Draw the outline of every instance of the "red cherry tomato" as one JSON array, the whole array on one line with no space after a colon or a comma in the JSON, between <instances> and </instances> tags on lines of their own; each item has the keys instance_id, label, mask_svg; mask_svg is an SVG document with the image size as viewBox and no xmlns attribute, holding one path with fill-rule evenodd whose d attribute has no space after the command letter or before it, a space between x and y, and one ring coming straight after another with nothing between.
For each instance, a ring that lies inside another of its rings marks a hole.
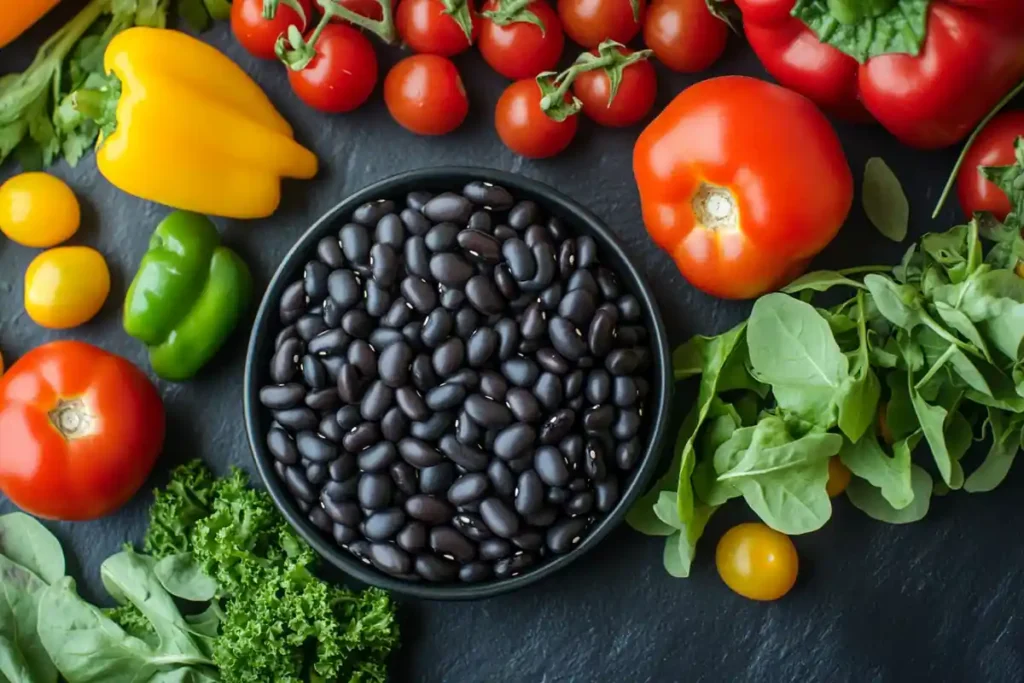
<instances>
[{"instance_id":1,"label":"red cherry tomato","mask_svg":"<svg viewBox=\"0 0 1024 683\"><path fill-rule=\"evenodd\" d=\"M639 9L638 16L634 15L633 7L630 0L558 0L558 12L567 35L577 44L590 49L595 48L605 40L610 39L626 45L640 32L646 8L646 0L636 0Z\"/></svg>"},{"instance_id":2,"label":"red cherry tomato","mask_svg":"<svg viewBox=\"0 0 1024 683\"><path fill-rule=\"evenodd\" d=\"M360 31L346 24L330 23L323 30L315 45L316 55L306 67L300 70L289 69L288 76L294 92L310 107L328 113L341 113L354 110L366 101L376 85L378 74L377 60L371 43Z\"/></svg>"},{"instance_id":3,"label":"red cherry tomato","mask_svg":"<svg viewBox=\"0 0 1024 683\"><path fill-rule=\"evenodd\" d=\"M440 0L401 0L398 6L396 16L396 27L403 42L416 52L433 54L448 57L461 53L472 46L463 29L452 15L446 12L445 4ZM470 5L469 14L472 29L471 32L474 42L479 31L479 22L473 19L474 13Z\"/></svg>"},{"instance_id":4,"label":"red cherry tomato","mask_svg":"<svg viewBox=\"0 0 1024 683\"><path fill-rule=\"evenodd\" d=\"M411 132L423 135L443 135L456 129L463 121L468 113L469 103L462 80L455 65L447 58L436 55L421 54L407 57L396 64L387 75L384 86L385 103L394 120Z\"/></svg>"},{"instance_id":5,"label":"red cherry tomato","mask_svg":"<svg viewBox=\"0 0 1024 683\"><path fill-rule=\"evenodd\" d=\"M262 17L263 0L235 0L231 6L231 27L236 39L250 54L263 59L274 59L276 39L285 33L290 25L295 25L304 33L311 23L313 17L311 0L299 0L299 4L305 12L305 21L290 7L284 4L278 6L274 19L268 20Z\"/></svg>"},{"instance_id":6,"label":"red cherry tomato","mask_svg":"<svg viewBox=\"0 0 1024 683\"><path fill-rule=\"evenodd\" d=\"M556 155L565 149L573 139L578 125L577 116L573 115L560 122L551 119L539 106L542 95L539 85L534 79L523 79L509 85L498 100L495 115L495 125L499 136L506 146L520 155L531 158L544 158ZM566 100L570 99L567 93Z\"/></svg>"},{"instance_id":7,"label":"red cherry tomato","mask_svg":"<svg viewBox=\"0 0 1024 683\"><path fill-rule=\"evenodd\" d=\"M165 431L165 411L158 392L142 372L125 359L91 345L74 341L55 341L36 348L19 359L0 380L0 489L13 503L34 516L70 520L90 520L111 513L127 502L144 483L162 448Z\"/></svg>"},{"instance_id":8,"label":"red cherry tomato","mask_svg":"<svg viewBox=\"0 0 1024 683\"><path fill-rule=\"evenodd\" d=\"M966 154L957 179L957 191L961 207L966 217L980 211L990 211L998 220L1004 220L1011 209L1010 201L1003 191L982 176L978 170L978 166L1005 166L1015 164L1014 142L1016 138L1024 135L1024 111L1013 111L1000 114L984 127Z\"/></svg>"},{"instance_id":9,"label":"red cherry tomato","mask_svg":"<svg viewBox=\"0 0 1024 683\"><path fill-rule=\"evenodd\" d=\"M573 91L582 103L582 112L601 125L609 127L624 127L636 124L646 116L653 106L656 95L656 77L653 65L647 60L641 60L628 65L623 69L621 81L617 93L610 103L611 84L607 73L603 68L579 74L573 83ZM629 50L621 50L625 56L633 53ZM598 51L591 51L596 56Z\"/></svg>"},{"instance_id":10,"label":"red cherry tomato","mask_svg":"<svg viewBox=\"0 0 1024 683\"><path fill-rule=\"evenodd\" d=\"M501 26L489 17L482 17L479 41L479 49L485 61L498 73L510 79L528 78L556 68L564 46L564 33L558 15L545 0L534 0L527 5L525 10L534 14L544 27L543 31L536 24L524 21L516 21ZM498 0L489 0L484 6L484 11L496 11L499 6Z\"/></svg>"},{"instance_id":11,"label":"red cherry tomato","mask_svg":"<svg viewBox=\"0 0 1024 683\"><path fill-rule=\"evenodd\" d=\"M725 48L728 35L728 28L725 22L713 16L707 7L706 0L657 0L649 7L644 23L643 34L644 42L654 53L656 57L670 69L686 73L692 73L706 70L719 59Z\"/></svg>"},{"instance_id":12,"label":"red cherry tomato","mask_svg":"<svg viewBox=\"0 0 1024 683\"><path fill-rule=\"evenodd\" d=\"M339 4L353 12L360 15L373 20L380 21L383 17L383 13L381 5L375 0L339 0ZM393 9L396 0L390 0ZM345 21L338 17L337 21Z\"/></svg>"}]
</instances>

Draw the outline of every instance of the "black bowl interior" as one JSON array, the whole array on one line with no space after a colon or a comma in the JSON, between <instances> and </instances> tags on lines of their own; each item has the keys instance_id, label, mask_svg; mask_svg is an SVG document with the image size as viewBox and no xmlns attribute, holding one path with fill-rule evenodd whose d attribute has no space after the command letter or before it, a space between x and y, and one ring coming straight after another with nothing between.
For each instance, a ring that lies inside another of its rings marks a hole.
<instances>
[{"instance_id":1,"label":"black bowl interior","mask_svg":"<svg viewBox=\"0 0 1024 683\"><path fill-rule=\"evenodd\" d=\"M608 228L593 214L546 185L513 174L487 169L448 167L407 172L375 183L347 198L316 222L287 254L270 283L257 314L249 342L245 371L244 408L247 433L258 471L273 500L292 526L329 562L361 582L409 596L430 599L478 599L514 590L547 576L582 556L622 521L631 504L643 492L657 466L668 426L671 389L671 359L666 331L647 282L630 261ZM506 187L518 199L534 199L548 214L558 216L577 234L591 234L597 242L601 261L618 274L621 285L636 296L641 304L652 352L651 388L644 405L645 448L634 471L625 480L618 505L590 526L586 535L571 552L550 558L514 577L475 584L432 584L399 580L361 562L314 526L298 508L274 470L265 439L271 417L258 401L258 389L269 382L269 365L275 337L282 328L278 314L278 303L286 286L302 277L305 263L315 254L316 243L325 235L336 233L359 205L375 199L393 199L404 205L404 196L413 190L456 191L472 180L484 180Z\"/></svg>"}]
</instances>

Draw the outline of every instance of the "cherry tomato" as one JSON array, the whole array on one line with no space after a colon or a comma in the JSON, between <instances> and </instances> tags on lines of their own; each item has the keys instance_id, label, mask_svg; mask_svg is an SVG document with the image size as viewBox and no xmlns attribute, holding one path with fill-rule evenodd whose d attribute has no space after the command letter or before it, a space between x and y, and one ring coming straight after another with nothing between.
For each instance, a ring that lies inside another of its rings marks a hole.
<instances>
[{"instance_id":1,"label":"cherry tomato","mask_svg":"<svg viewBox=\"0 0 1024 683\"><path fill-rule=\"evenodd\" d=\"M640 32L646 9L646 0L637 0L639 13L635 14L631 0L558 0L558 12L566 34L577 44L590 49L598 47L603 41L610 39L626 45Z\"/></svg>"},{"instance_id":2,"label":"cherry tomato","mask_svg":"<svg viewBox=\"0 0 1024 683\"><path fill-rule=\"evenodd\" d=\"M144 482L160 453L165 433L165 413L159 394L143 373L125 359L88 344L74 341L55 341L36 348L17 360L0 381L0 490L24 511L42 517L69 520L93 519L111 513L129 500Z\"/></svg>"},{"instance_id":3,"label":"cherry tomato","mask_svg":"<svg viewBox=\"0 0 1024 683\"><path fill-rule=\"evenodd\" d=\"M29 172L14 176L0 186L0 229L9 239L24 246L41 248L52 247L68 239L77 231L80 221L80 206L74 194L68 185L54 176L39 172Z\"/></svg>"},{"instance_id":4,"label":"cherry tomato","mask_svg":"<svg viewBox=\"0 0 1024 683\"><path fill-rule=\"evenodd\" d=\"M745 523L733 527L722 536L716 550L716 564L719 575L728 587L738 594L753 600L766 601L775 600L785 595L794 586L798 571L798 557L791 539L761 523Z\"/></svg>"},{"instance_id":5,"label":"cherry tomato","mask_svg":"<svg viewBox=\"0 0 1024 683\"><path fill-rule=\"evenodd\" d=\"M108 267L102 255L92 248L80 246L54 248L41 253L30 263L25 275L24 298L25 309L31 319L41 326L52 329L67 329L83 324L92 318L99 312L109 293L110 287L110 276Z\"/></svg>"},{"instance_id":6,"label":"cherry tomato","mask_svg":"<svg viewBox=\"0 0 1024 683\"><path fill-rule=\"evenodd\" d=\"M386 76L384 87L385 104L395 121L412 132L422 135L443 135L456 129L463 121L468 113L469 103L463 83L456 67L448 58L429 54L420 54L408 57L397 63Z\"/></svg>"},{"instance_id":7,"label":"cherry tomato","mask_svg":"<svg viewBox=\"0 0 1024 683\"><path fill-rule=\"evenodd\" d=\"M661 62L674 71L693 73L707 69L719 59L725 48L728 35L728 28L725 22L713 16L707 7L706 0L655 0L648 10L644 23L643 32L644 42Z\"/></svg>"},{"instance_id":8,"label":"cherry tomato","mask_svg":"<svg viewBox=\"0 0 1024 683\"><path fill-rule=\"evenodd\" d=\"M878 409L878 434L887 445L891 445L896 441L887 421L887 403L880 401Z\"/></svg>"},{"instance_id":9,"label":"cherry tomato","mask_svg":"<svg viewBox=\"0 0 1024 683\"><path fill-rule=\"evenodd\" d=\"M641 60L628 65L623 69L621 81L615 97L609 102L611 87L609 76L604 69L597 69L579 74L573 84L573 91L582 103L582 112L600 125L611 127L624 127L636 124L646 116L653 106L656 95L656 77L653 65L647 60ZM633 51L623 50L623 54L628 56Z\"/></svg>"},{"instance_id":10,"label":"cherry tomato","mask_svg":"<svg viewBox=\"0 0 1024 683\"><path fill-rule=\"evenodd\" d=\"M315 45L316 55L306 67L300 70L288 69L289 80L294 91L308 106L326 113L342 113L351 111L362 105L372 93L378 79L378 68L375 52L369 40L358 30L347 24L331 23L324 28Z\"/></svg>"},{"instance_id":11,"label":"cherry tomato","mask_svg":"<svg viewBox=\"0 0 1024 683\"><path fill-rule=\"evenodd\" d=\"M531 158L545 158L558 154L568 146L576 132L578 123L576 114L560 122L551 119L540 107L542 93L535 79L523 79L509 85L498 100L495 115L495 125L499 136L506 146L520 155Z\"/></svg>"},{"instance_id":12,"label":"cherry tomato","mask_svg":"<svg viewBox=\"0 0 1024 683\"><path fill-rule=\"evenodd\" d=\"M957 193L964 214L969 217L975 212L990 211L998 220L1004 220L1011 209L1010 201L1003 191L982 176L978 170L978 166L1005 166L1015 164L1014 142L1016 138L1024 135L1024 110L1001 113L983 128L967 152L957 178Z\"/></svg>"},{"instance_id":13,"label":"cherry tomato","mask_svg":"<svg viewBox=\"0 0 1024 683\"><path fill-rule=\"evenodd\" d=\"M396 26L401 39L414 51L450 57L467 50L472 44L465 32L453 16L446 11L446 7L442 0L400 0L396 14ZM473 42L479 32L479 22L473 18L473 13L471 5L466 14L470 23ZM448 0L454 4L463 0Z\"/></svg>"},{"instance_id":14,"label":"cherry tomato","mask_svg":"<svg viewBox=\"0 0 1024 683\"><path fill-rule=\"evenodd\" d=\"M378 21L383 20L383 13L381 5L377 0L339 0L339 4L353 12L360 15L373 20ZM393 10L396 0L389 0ZM345 21L338 17L337 21Z\"/></svg>"},{"instance_id":15,"label":"cherry tomato","mask_svg":"<svg viewBox=\"0 0 1024 683\"><path fill-rule=\"evenodd\" d=\"M830 498L834 498L843 493L846 489L851 479L851 472L841 461L838 456L834 456L829 459L828 466L828 479L826 487L827 494Z\"/></svg>"},{"instance_id":16,"label":"cherry tomato","mask_svg":"<svg viewBox=\"0 0 1024 683\"><path fill-rule=\"evenodd\" d=\"M543 30L536 24L524 21L515 21L502 25L487 17L482 17L478 45L484 60L496 71L507 78L516 79L533 77L542 72L554 70L562 53L565 41L562 26L557 14L545 0L534 0L525 6L525 11L532 12L544 26ZM498 0L489 0L484 6L484 11L496 11L500 8Z\"/></svg>"},{"instance_id":17,"label":"cherry tomato","mask_svg":"<svg viewBox=\"0 0 1024 683\"><path fill-rule=\"evenodd\" d=\"M283 3L278 6L274 19L268 20L262 17L263 0L235 0L231 4L231 27L236 39L250 54L263 59L275 59L275 43L280 36L285 34L289 26L296 25L303 34L310 25L313 16L311 0L297 0L305 15L305 20L293 9Z\"/></svg>"}]
</instances>

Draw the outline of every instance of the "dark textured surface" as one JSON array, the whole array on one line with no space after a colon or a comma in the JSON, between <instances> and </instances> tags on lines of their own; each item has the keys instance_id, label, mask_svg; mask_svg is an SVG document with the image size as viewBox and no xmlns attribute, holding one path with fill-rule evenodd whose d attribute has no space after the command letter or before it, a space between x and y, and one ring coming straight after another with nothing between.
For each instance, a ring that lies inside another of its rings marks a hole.
<instances>
[{"instance_id":1,"label":"dark textured surface","mask_svg":"<svg viewBox=\"0 0 1024 683\"><path fill-rule=\"evenodd\" d=\"M394 681L433 683L549 683L566 681L624 683L692 681L1024 681L1024 619L1019 612L1024 566L1022 475L1019 469L991 495L956 494L934 500L927 520L908 527L892 527L871 521L839 499L832 523L817 533L795 539L803 567L796 590L777 604L758 605L732 594L716 577L713 561L714 542L723 530L748 514L740 503L727 506L710 524L690 580L672 580L661 567L661 540L642 537L623 527L572 568L517 593L477 603L404 603L404 647L394 658ZM314 182L286 184L284 205L272 219L249 223L221 221L226 241L249 261L261 290L294 240L318 217L346 195L368 183L403 170L442 164L482 165L514 171L548 183L587 205L620 236L629 254L657 285L658 298L674 343L694 333L720 332L743 316L750 304L718 302L686 286L670 260L645 237L631 174L631 147L638 130L608 131L584 124L569 151L549 162L526 162L504 149L493 130L493 108L504 82L474 54L456 58L471 98L471 115L461 130L443 139L417 138L391 123L378 91L367 106L350 116L326 117L310 112L291 95L280 67L248 58L221 25L203 37L240 62L260 83L324 164ZM113 274L113 291L101 315L86 326L62 333L40 329L25 316L21 302L23 272L36 252L0 239L0 348L8 364L33 346L60 337L92 342L145 366L145 352L119 328L122 295L156 223L169 210L122 194L99 176L90 157L74 169L61 164L52 171L69 181L83 204L83 226L71 243L96 246L107 258ZM148 487L163 483L170 466L198 454L220 472L234 464L253 471L242 427L241 393L245 330L194 382L178 385L160 383L169 418L168 444ZM881 129L838 125L858 184L867 157L882 155L902 179L912 204L912 235L948 227L958 218L952 202L936 224L927 219L956 153L921 153L903 149ZM91 523L51 525L65 545L70 565L88 598L104 600L98 565L125 541L139 540L150 496L141 494L117 515ZM904 248L885 241L866 223L858 204L842 233L815 263L816 267L895 262ZM0 55L0 73L23 68L42 39L72 7L66 7ZM735 39L712 73L764 74L742 41ZM659 108L694 78L659 71ZM382 68L394 62L400 52L381 49ZM12 507L0 498L0 513Z\"/></svg>"}]
</instances>

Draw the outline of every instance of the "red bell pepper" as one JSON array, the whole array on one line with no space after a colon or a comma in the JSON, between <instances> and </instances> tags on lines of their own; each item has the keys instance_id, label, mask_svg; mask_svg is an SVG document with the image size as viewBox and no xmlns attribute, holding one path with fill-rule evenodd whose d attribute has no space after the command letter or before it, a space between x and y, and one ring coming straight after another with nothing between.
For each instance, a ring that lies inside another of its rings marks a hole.
<instances>
[{"instance_id":1,"label":"red bell pepper","mask_svg":"<svg viewBox=\"0 0 1024 683\"><path fill-rule=\"evenodd\" d=\"M743 14L746 37L769 73L785 86L801 92L832 112L854 119L873 117L905 144L926 149L945 147L964 138L978 122L1024 75L1024 0L735 0Z\"/></svg>"}]
</instances>

